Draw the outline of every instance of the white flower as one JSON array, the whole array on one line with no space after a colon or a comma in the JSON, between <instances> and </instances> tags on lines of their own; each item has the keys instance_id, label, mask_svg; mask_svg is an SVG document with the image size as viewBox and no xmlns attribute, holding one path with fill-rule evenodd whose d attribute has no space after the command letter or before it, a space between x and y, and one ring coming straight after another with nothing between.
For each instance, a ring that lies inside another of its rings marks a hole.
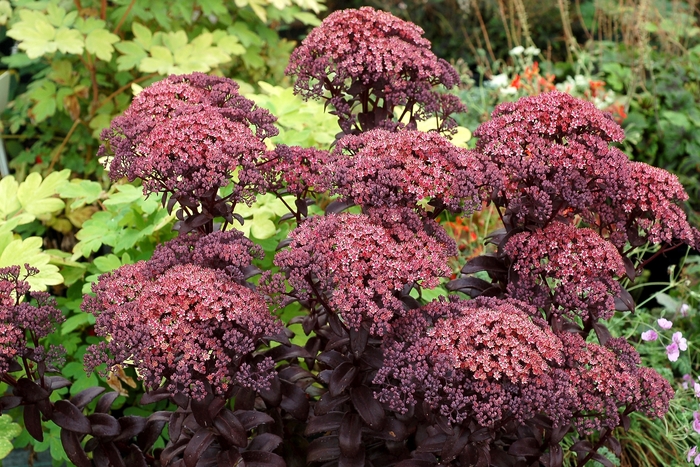
<instances>
[{"instance_id":1,"label":"white flower","mask_svg":"<svg viewBox=\"0 0 700 467\"><path fill-rule=\"evenodd\" d=\"M517 94L517 88L512 86L510 86L500 89L500 93L504 95L513 95Z\"/></svg>"},{"instance_id":2,"label":"white flower","mask_svg":"<svg viewBox=\"0 0 700 467\"><path fill-rule=\"evenodd\" d=\"M499 88L506 87L510 81L508 75L505 73L500 73L502 74L494 75L490 80L485 83L486 86L494 88Z\"/></svg>"},{"instance_id":3,"label":"white flower","mask_svg":"<svg viewBox=\"0 0 700 467\"><path fill-rule=\"evenodd\" d=\"M515 47L509 51L509 54L513 56L518 56L522 55L525 50L526 49L522 46L517 46Z\"/></svg>"},{"instance_id":4,"label":"white flower","mask_svg":"<svg viewBox=\"0 0 700 467\"><path fill-rule=\"evenodd\" d=\"M532 46L525 48L524 53L525 55L534 56L539 55L541 52L542 51L538 48Z\"/></svg>"}]
</instances>

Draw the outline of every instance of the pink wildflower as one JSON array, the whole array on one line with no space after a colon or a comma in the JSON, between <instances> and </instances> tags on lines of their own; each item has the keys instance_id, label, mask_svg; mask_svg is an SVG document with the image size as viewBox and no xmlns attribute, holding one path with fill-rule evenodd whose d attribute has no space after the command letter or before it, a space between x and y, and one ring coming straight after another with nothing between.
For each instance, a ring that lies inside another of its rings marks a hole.
<instances>
[{"instance_id":1,"label":"pink wildflower","mask_svg":"<svg viewBox=\"0 0 700 467\"><path fill-rule=\"evenodd\" d=\"M658 339L658 335L656 331L652 329L649 330L644 332L643 332L641 336L642 340L647 341L654 341Z\"/></svg>"},{"instance_id":2,"label":"pink wildflower","mask_svg":"<svg viewBox=\"0 0 700 467\"><path fill-rule=\"evenodd\" d=\"M661 318L657 320L658 325L662 328L662 329L667 330L671 328L673 324L672 322L663 318Z\"/></svg>"}]
</instances>

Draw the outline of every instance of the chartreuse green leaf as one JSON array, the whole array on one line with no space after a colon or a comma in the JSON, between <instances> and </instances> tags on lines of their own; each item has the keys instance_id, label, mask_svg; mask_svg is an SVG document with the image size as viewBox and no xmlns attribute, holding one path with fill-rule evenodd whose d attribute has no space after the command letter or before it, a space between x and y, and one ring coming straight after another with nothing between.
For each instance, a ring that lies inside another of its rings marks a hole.
<instances>
[{"instance_id":1,"label":"chartreuse green leaf","mask_svg":"<svg viewBox=\"0 0 700 467\"><path fill-rule=\"evenodd\" d=\"M36 11L21 9L23 10L19 10L20 21L11 26L7 33L8 36L19 41L19 50L24 50L29 58L33 59L57 51L57 45L54 40L56 35L56 28L51 24L43 13Z\"/></svg>"},{"instance_id":2,"label":"chartreuse green leaf","mask_svg":"<svg viewBox=\"0 0 700 467\"><path fill-rule=\"evenodd\" d=\"M85 39L85 45L88 52L95 54L100 59L106 61L110 61L114 50L113 44L120 40L120 37L104 29L94 29L89 33Z\"/></svg>"},{"instance_id":3,"label":"chartreuse green leaf","mask_svg":"<svg viewBox=\"0 0 700 467\"><path fill-rule=\"evenodd\" d=\"M87 204L90 204L99 199L103 192L101 184L93 181L75 179L71 181L66 181L57 188L57 192L63 199L73 199L73 201L70 205L70 209L73 210L77 209Z\"/></svg>"},{"instance_id":4,"label":"chartreuse green leaf","mask_svg":"<svg viewBox=\"0 0 700 467\"><path fill-rule=\"evenodd\" d=\"M41 250L44 241L39 237L29 237L25 239L15 238L11 231L7 230L5 226L0 226L0 268L15 265L21 265L23 273L26 272L24 265L28 264L39 269L40 273L27 279L32 289L41 291L46 290L47 285L56 285L62 283L63 279L56 266L49 264L51 257Z\"/></svg>"},{"instance_id":5,"label":"chartreuse green leaf","mask_svg":"<svg viewBox=\"0 0 700 467\"><path fill-rule=\"evenodd\" d=\"M0 222L4 221L10 216L15 213L22 207L17 197L17 192L19 185L13 176L6 176L0 180Z\"/></svg>"},{"instance_id":6,"label":"chartreuse green leaf","mask_svg":"<svg viewBox=\"0 0 700 467\"><path fill-rule=\"evenodd\" d=\"M41 175L35 172L31 173L19 187L17 191L17 198L21 205L24 211L40 219L49 217L49 215L64 208L66 203L56 196L58 186L63 184L67 180L70 175L70 170L66 169L59 172L54 172L47 176L43 181Z\"/></svg>"},{"instance_id":7,"label":"chartreuse green leaf","mask_svg":"<svg viewBox=\"0 0 700 467\"><path fill-rule=\"evenodd\" d=\"M289 212L285 204L290 205L294 205L294 197L290 196L283 196L284 202L270 193L258 196L252 206L248 206L242 203L236 205L234 212L241 215L244 219L244 225L234 222L234 227L242 232L248 237L252 236L258 239L263 240L274 236L277 231L277 227L273 220L280 217Z\"/></svg>"},{"instance_id":8,"label":"chartreuse green leaf","mask_svg":"<svg viewBox=\"0 0 700 467\"><path fill-rule=\"evenodd\" d=\"M0 459L5 457L13 450L12 439L18 436L22 433L22 429L20 425L13 422L12 418L8 415L0 415Z\"/></svg>"}]
</instances>

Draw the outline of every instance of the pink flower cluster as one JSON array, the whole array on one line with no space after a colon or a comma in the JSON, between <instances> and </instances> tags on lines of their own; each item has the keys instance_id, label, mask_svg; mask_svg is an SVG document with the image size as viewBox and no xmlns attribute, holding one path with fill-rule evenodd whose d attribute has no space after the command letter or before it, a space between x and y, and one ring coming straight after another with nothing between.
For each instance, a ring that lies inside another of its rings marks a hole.
<instances>
[{"instance_id":1,"label":"pink flower cluster","mask_svg":"<svg viewBox=\"0 0 700 467\"><path fill-rule=\"evenodd\" d=\"M425 198L441 200L448 208L455 210L462 208L469 211L480 208L486 193L482 190L485 168L472 151L456 147L443 137L434 132L429 133L407 130L395 132L377 129L354 136L345 136L337 145L326 168L332 192L363 206L415 206L417 202Z\"/></svg>"},{"instance_id":2,"label":"pink flower cluster","mask_svg":"<svg viewBox=\"0 0 700 467\"><path fill-rule=\"evenodd\" d=\"M286 188L287 192L303 199L310 191L322 192L328 189L327 176L324 169L329 162L330 156L328 151L312 148L304 148L295 146L277 145L274 151L275 157L268 163L270 167L268 173L275 177L271 184L271 189L277 189Z\"/></svg>"},{"instance_id":3,"label":"pink flower cluster","mask_svg":"<svg viewBox=\"0 0 700 467\"><path fill-rule=\"evenodd\" d=\"M52 333L55 329L56 323L63 321L63 314L56 308L54 299L46 292L30 292L30 286L26 279L31 276L38 274L39 270L25 264L26 273L22 275L20 265L6 267L0 268L0 376L8 371L10 361L19 356L26 356L29 349L27 342L28 336L32 347L36 345L40 339ZM43 349L35 347L38 357ZM29 302L29 298L36 300L36 306Z\"/></svg>"},{"instance_id":4,"label":"pink flower cluster","mask_svg":"<svg viewBox=\"0 0 700 467\"><path fill-rule=\"evenodd\" d=\"M274 125L275 119L268 111L255 107L253 102L238 95L238 84L228 79L196 73L188 75L171 76L143 90L123 115L114 119L111 126L101 134L107 145L100 148L101 154L113 154L110 166L110 175L113 181L125 176L131 181L141 177L145 193L171 193L183 198L195 199L214 196L218 188L228 184L235 169L239 167L237 184L233 197L235 201L252 202L255 191L265 191L265 176L258 167L266 158L266 148L263 140L278 133Z\"/></svg>"},{"instance_id":5,"label":"pink flower cluster","mask_svg":"<svg viewBox=\"0 0 700 467\"><path fill-rule=\"evenodd\" d=\"M639 367L639 354L623 339L610 339L605 346L585 342L578 334L565 333L555 334L544 320L534 317L535 311L523 302L482 297L468 301L435 301L419 309L412 310L394 323L395 339L384 341L384 366L378 372L374 382L383 386L377 397L393 409L402 412L421 399L456 424L474 417L481 426L498 426L508 414L522 421L542 412L558 426L573 423L583 432L616 427L620 422L619 413L622 408L630 407L650 416L663 416L674 393L668 382L652 369Z\"/></svg>"},{"instance_id":6,"label":"pink flower cluster","mask_svg":"<svg viewBox=\"0 0 700 467\"><path fill-rule=\"evenodd\" d=\"M357 329L364 322L369 324L373 333L382 334L390 328L390 322L405 312L405 306L397 296L405 285L420 282L423 287L430 288L438 285L438 278L449 274L448 258L456 253L455 243L436 222L420 218L413 210L396 208L372 211L368 214L344 214L310 218L289 234L292 241L290 249L278 252L274 263L286 272L289 282L301 299L320 294L327 298L327 304L332 312L339 314L349 327Z\"/></svg>"},{"instance_id":7,"label":"pink flower cluster","mask_svg":"<svg viewBox=\"0 0 700 467\"><path fill-rule=\"evenodd\" d=\"M648 242L655 243L681 241L692 246L698 245L700 234L690 226L679 204L688 198L676 176L664 170L641 163L629 161L626 155L609 144L624 139L624 131L609 115L595 108L593 104L560 92L551 92L499 105L494 112L492 120L481 125L474 134L478 137L477 152L500 169L500 173L489 181L500 200L516 224L523 222L543 226L559 217L571 219L578 215L598 230L618 248L622 248L628 240L635 247Z\"/></svg>"},{"instance_id":8,"label":"pink flower cluster","mask_svg":"<svg viewBox=\"0 0 700 467\"><path fill-rule=\"evenodd\" d=\"M413 114L413 119L424 120L435 114L442 121L443 130L457 125L447 116L451 113L464 111L464 107L456 96L440 94L433 90L433 86L440 85L450 88L459 83L459 75L445 60L439 59L430 51L430 42L422 37L423 31L416 25L402 20L390 14L366 6L356 10L344 10L331 13L318 27L314 29L292 53L286 73L297 77L294 90L305 98L326 99L335 109L341 127L348 135L355 130L366 131L376 127L391 129L397 127L395 106L406 106ZM418 111L411 110L416 104L422 108Z\"/></svg>"},{"instance_id":9,"label":"pink flower cluster","mask_svg":"<svg viewBox=\"0 0 700 467\"><path fill-rule=\"evenodd\" d=\"M122 267L101 277L93 286L94 297L86 296L82 308L96 315L95 332L100 336L109 336L111 340L91 347L85 361L88 371L105 362L109 368L131 361L148 389L158 388L165 378L168 390L197 398L205 397L205 384L210 384L216 393L223 395L236 384L259 390L265 388L274 374L274 364L269 358L254 364L251 356L263 337L279 334L281 326L271 314L262 296L234 279L238 274L225 273L229 268L211 268L230 253L237 253L234 242L217 242L216 255L212 255L206 237L198 238L191 249L187 244L188 236L159 249L154 263L143 261ZM192 264L181 264L179 254L190 255Z\"/></svg>"},{"instance_id":10,"label":"pink flower cluster","mask_svg":"<svg viewBox=\"0 0 700 467\"><path fill-rule=\"evenodd\" d=\"M591 230L557 222L553 222L542 229L516 234L505 244L504 252L512 261L513 278L508 285L508 293L514 298L525 301L545 311L547 316L556 315L580 316L584 321L610 318L615 310L615 298L621 291L620 284L613 278L625 276L625 267L620 255L613 245Z\"/></svg>"}]
</instances>

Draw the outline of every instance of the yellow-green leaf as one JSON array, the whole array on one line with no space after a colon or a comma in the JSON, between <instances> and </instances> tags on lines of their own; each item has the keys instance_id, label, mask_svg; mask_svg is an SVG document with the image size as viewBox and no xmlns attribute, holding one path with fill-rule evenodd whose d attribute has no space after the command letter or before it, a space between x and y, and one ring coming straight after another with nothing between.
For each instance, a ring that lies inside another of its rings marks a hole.
<instances>
[{"instance_id":1,"label":"yellow-green leaf","mask_svg":"<svg viewBox=\"0 0 700 467\"><path fill-rule=\"evenodd\" d=\"M30 237L26 239L15 239L9 242L0 252L0 267L5 267L15 265L21 265L23 274L25 271L24 264L26 263L41 270L38 274L27 279L32 289L41 291L45 290L47 285L56 285L62 283L63 279L56 266L49 264L51 257L40 249L44 241L39 237Z\"/></svg>"},{"instance_id":2,"label":"yellow-green leaf","mask_svg":"<svg viewBox=\"0 0 700 467\"><path fill-rule=\"evenodd\" d=\"M80 32L76 30L62 27L56 32L55 41L58 50L64 53L77 54L82 54L84 47L84 39Z\"/></svg>"},{"instance_id":3,"label":"yellow-green leaf","mask_svg":"<svg viewBox=\"0 0 700 467\"><path fill-rule=\"evenodd\" d=\"M120 40L120 37L104 29L95 29L88 34L85 40L85 45L88 51L89 52L95 54L100 59L104 61L110 61L114 50L113 44Z\"/></svg>"},{"instance_id":4,"label":"yellow-green leaf","mask_svg":"<svg viewBox=\"0 0 700 467\"><path fill-rule=\"evenodd\" d=\"M151 31L146 27L139 23L135 22L132 25L132 31L134 35L135 41L139 44L146 50L150 50L152 46L152 39L153 37Z\"/></svg>"},{"instance_id":5,"label":"yellow-green leaf","mask_svg":"<svg viewBox=\"0 0 700 467\"><path fill-rule=\"evenodd\" d=\"M114 44L114 46L122 55L117 58L117 66L119 71L125 71L130 70L138 66L143 58L147 57L148 55L141 45L132 41L122 41Z\"/></svg>"},{"instance_id":6,"label":"yellow-green leaf","mask_svg":"<svg viewBox=\"0 0 700 467\"><path fill-rule=\"evenodd\" d=\"M35 172L30 174L27 178L19 187L17 193L17 197L23 208L26 212L40 218L64 208L65 204L61 199L55 197L58 186L70 177L70 170L66 169L59 172L53 172L42 181L41 176Z\"/></svg>"},{"instance_id":7,"label":"yellow-green leaf","mask_svg":"<svg viewBox=\"0 0 700 467\"><path fill-rule=\"evenodd\" d=\"M0 180L0 220L5 220L10 215L21 209L21 205L17 197L17 192L19 185L13 176L7 176Z\"/></svg>"},{"instance_id":8,"label":"yellow-green leaf","mask_svg":"<svg viewBox=\"0 0 700 467\"><path fill-rule=\"evenodd\" d=\"M149 57L143 58L139 66L139 70L145 73L151 73L156 72L162 75L168 74L174 63L171 52L166 47L160 46L152 46L150 50L151 56Z\"/></svg>"}]
</instances>

